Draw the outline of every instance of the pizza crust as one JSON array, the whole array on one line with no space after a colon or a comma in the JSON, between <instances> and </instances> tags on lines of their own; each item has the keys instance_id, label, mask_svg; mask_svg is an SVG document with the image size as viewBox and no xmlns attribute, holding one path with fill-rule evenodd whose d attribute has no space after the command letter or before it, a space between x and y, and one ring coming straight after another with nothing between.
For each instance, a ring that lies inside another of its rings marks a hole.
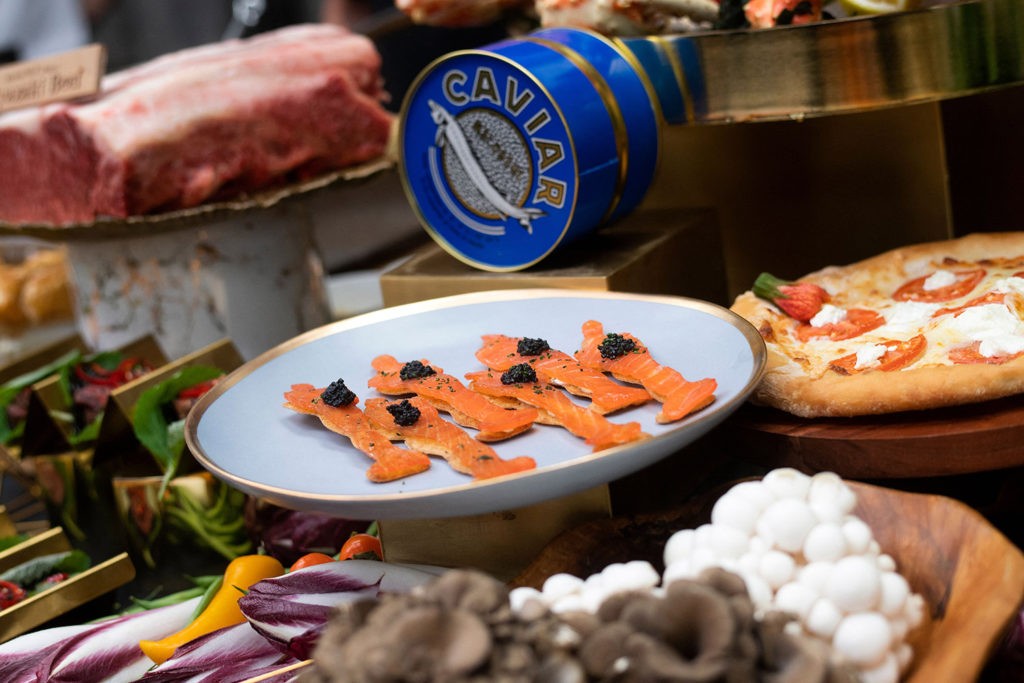
<instances>
[{"instance_id":1,"label":"pizza crust","mask_svg":"<svg viewBox=\"0 0 1024 683\"><path fill-rule=\"evenodd\" d=\"M766 341L768 352L765 376L751 397L754 402L778 408L802 417L851 416L879 414L966 404L1024 393L1024 356L999 365L979 364L913 367L891 372L868 372L844 375L829 371L818 377L811 376L774 341L775 326L791 321L774 306L748 291L735 300L732 310L752 323ZM888 296L907 280L932 272L931 261L948 257L967 261L1024 256L1024 232L980 233L953 240L920 244L893 250L847 266L830 266L798 279L820 285L831 291L854 291L872 296Z\"/></svg>"}]
</instances>

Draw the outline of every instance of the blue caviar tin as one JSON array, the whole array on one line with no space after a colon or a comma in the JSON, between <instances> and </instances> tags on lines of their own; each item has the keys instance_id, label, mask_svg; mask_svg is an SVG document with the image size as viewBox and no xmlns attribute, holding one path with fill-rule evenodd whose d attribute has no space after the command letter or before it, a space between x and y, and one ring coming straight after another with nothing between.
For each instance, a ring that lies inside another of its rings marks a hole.
<instances>
[{"instance_id":1,"label":"blue caviar tin","mask_svg":"<svg viewBox=\"0 0 1024 683\"><path fill-rule=\"evenodd\" d=\"M631 211L642 199L653 178L658 161L661 119L656 95L633 54L599 35L578 29L549 29L475 50L456 52L438 59L421 73L406 97L399 120L400 171L407 195L426 230L442 247L462 261L485 271L515 271L534 265L556 249Z\"/></svg>"},{"instance_id":2,"label":"blue caviar tin","mask_svg":"<svg viewBox=\"0 0 1024 683\"><path fill-rule=\"evenodd\" d=\"M655 36L622 39L621 43L624 49L638 60L651 81L663 110L666 121L670 125L694 123L707 120L709 112L705 76L705 69L696 42L687 35L673 37Z\"/></svg>"},{"instance_id":3,"label":"blue caviar tin","mask_svg":"<svg viewBox=\"0 0 1024 683\"><path fill-rule=\"evenodd\" d=\"M670 125L686 123L693 119L692 102L685 91L686 87L683 64L678 53L663 36L650 36L642 38L631 38L621 39L621 44L640 64L643 71L647 76L657 96L665 122Z\"/></svg>"}]
</instances>

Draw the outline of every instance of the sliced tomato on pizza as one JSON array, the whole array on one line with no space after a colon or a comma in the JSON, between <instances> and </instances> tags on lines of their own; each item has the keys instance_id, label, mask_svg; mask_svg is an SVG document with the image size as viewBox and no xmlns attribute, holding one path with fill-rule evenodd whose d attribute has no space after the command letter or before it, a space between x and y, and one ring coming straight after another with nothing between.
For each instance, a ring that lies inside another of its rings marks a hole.
<instances>
[{"instance_id":1,"label":"sliced tomato on pizza","mask_svg":"<svg viewBox=\"0 0 1024 683\"><path fill-rule=\"evenodd\" d=\"M972 344L965 346L956 348L951 350L948 355L951 362L955 364L981 364L1000 365L1019 357L1024 356L1024 352L993 356L985 356L981 354L980 349L981 342L977 341Z\"/></svg>"},{"instance_id":2,"label":"sliced tomato on pizza","mask_svg":"<svg viewBox=\"0 0 1024 683\"><path fill-rule=\"evenodd\" d=\"M794 331L795 336L801 341L806 341L819 337L825 337L831 341L840 341L854 338L879 327L885 324L885 318L877 312L869 309L852 308L847 310L845 318L839 321L818 326L807 324L801 324Z\"/></svg>"},{"instance_id":3,"label":"sliced tomato on pizza","mask_svg":"<svg viewBox=\"0 0 1024 683\"><path fill-rule=\"evenodd\" d=\"M852 353L831 361L829 365L830 369L841 374L849 375L869 370L878 370L888 372L895 371L908 366L921 357L927 347L927 342L925 336L919 334L906 341L892 340L887 340L877 343L886 349L875 363L858 368L857 363L858 353Z\"/></svg>"},{"instance_id":4,"label":"sliced tomato on pizza","mask_svg":"<svg viewBox=\"0 0 1024 683\"><path fill-rule=\"evenodd\" d=\"M1005 303L1006 295L1004 292L1000 292L990 291L959 306L953 307L946 307L936 310L931 317L936 318L945 315L951 314L955 316L972 307L989 304Z\"/></svg>"},{"instance_id":5,"label":"sliced tomato on pizza","mask_svg":"<svg viewBox=\"0 0 1024 683\"><path fill-rule=\"evenodd\" d=\"M914 301L928 303L939 303L953 300L969 294L984 278L987 272L983 267L965 271L954 272L955 281L950 284L926 290L926 283L935 273L913 279L900 286L891 297L897 301Z\"/></svg>"}]
</instances>

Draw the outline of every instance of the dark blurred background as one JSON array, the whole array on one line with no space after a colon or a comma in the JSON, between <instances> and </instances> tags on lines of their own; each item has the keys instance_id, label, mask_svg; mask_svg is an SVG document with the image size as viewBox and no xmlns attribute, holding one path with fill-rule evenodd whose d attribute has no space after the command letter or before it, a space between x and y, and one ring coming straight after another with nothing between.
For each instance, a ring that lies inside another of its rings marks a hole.
<instances>
[{"instance_id":1,"label":"dark blurred background","mask_svg":"<svg viewBox=\"0 0 1024 683\"><path fill-rule=\"evenodd\" d=\"M382 55L385 86L392 98L387 106L396 112L411 81L430 61L452 50L477 47L505 38L508 30L503 22L466 29L447 29L414 25L388 0L0 0L0 63L35 58L95 42L104 43L108 53L108 73L184 48L262 32L297 23L322 22L342 24L373 39Z\"/></svg>"}]
</instances>

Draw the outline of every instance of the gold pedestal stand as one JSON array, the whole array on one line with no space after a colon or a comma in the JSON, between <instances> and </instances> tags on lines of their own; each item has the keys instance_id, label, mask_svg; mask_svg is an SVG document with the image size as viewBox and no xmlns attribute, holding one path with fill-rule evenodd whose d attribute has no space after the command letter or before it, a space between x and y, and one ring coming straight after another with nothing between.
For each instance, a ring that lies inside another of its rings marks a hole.
<instances>
[{"instance_id":1,"label":"gold pedestal stand","mask_svg":"<svg viewBox=\"0 0 1024 683\"><path fill-rule=\"evenodd\" d=\"M382 274L381 285L384 305L389 306L472 292L530 288L568 288L687 296L725 304L725 273L722 262L722 244L714 213L700 208L681 210L673 208L668 210L639 211L578 241L563 246L536 266L522 271L497 273L478 270L459 261L434 243L423 247L401 264Z\"/></svg>"},{"instance_id":2,"label":"gold pedestal stand","mask_svg":"<svg viewBox=\"0 0 1024 683\"><path fill-rule=\"evenodd\" d=\"M423 564L445 567L476 568L507 582L519 574L554 537L565 530L594 519L611 517L611 507L608 486L604 485L568 496L516 509L463 517L421 520L379 520L379 531L385 557L388 562Z\"/></svg>"}]
</instances>

